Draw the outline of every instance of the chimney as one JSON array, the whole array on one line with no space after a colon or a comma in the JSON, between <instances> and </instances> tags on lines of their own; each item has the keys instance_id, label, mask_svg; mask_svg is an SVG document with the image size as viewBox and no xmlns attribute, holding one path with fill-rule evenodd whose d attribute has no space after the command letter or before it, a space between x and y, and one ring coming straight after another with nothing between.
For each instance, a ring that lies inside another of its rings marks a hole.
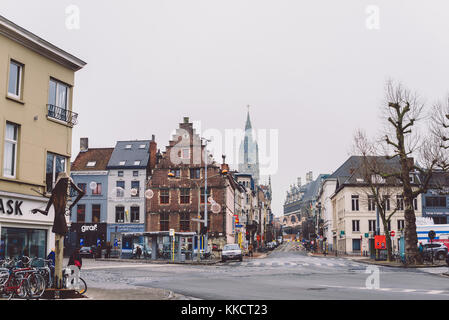
<instances>
[{"instance_id":1,"label":"chimney","mask_svg":"<svg viewBox=\"0 0 449 320\"><path fill-rule=\"evenodd\" d=\"M297 183L298 187L301 187L301 177L298 177L297 179Z\"/></svg>"},{"instance_id":2,"label":"chimney","mask_svg":"<svg viewBox=\"0 0 449 320\"><path fill-rule=\"evenodd\" d=\"M313 173L314 172L310 171L306 174L306 183L309 183L313 181Z\"/></svg>"},{"instance_id":3,"label":"chimney","mask_svg":"<svg viewBox=\"0 0 449 320\"><path fill-rule=\"evenodd\" d=\"M149 164L150 170L154 169L155 168L158 161L157 160L157 156L158 152L157 148L157 144L155 140L155 135L152 135L152 140L150 141L149 150L150 155L149 158Z\"/></svg>"},{"instance_id":4,"label":"chimney","mask_svg":"<svg viewBox=\"0 0 449 320\"><path fill-rule=\"evenodd\" d=\"M229 172L229 168L228 164L225 163L225 160L226 156L224 155L222 155L223 162L221 166L221 169L222 171L225 170L228 172Z\"/></svg>"},{"instance_id":5,"label":"chimney","mask_svg":"<svg viewBox=\"0 0 449 320\"><path fill-rule=\"evenodd\" d=\"M189 117L184 117L184 124L185 124L189 123Z\"/></svg>"},{"instance_id":6,"label":"chimney","mask_svg":"<svg viewBox=\"0 0 449 320\"><path fill-rule=\"evenodd\" d=\"M88 151L88 138L80 138L80 152L84 152Z\"/></svg>"}]
</instances>

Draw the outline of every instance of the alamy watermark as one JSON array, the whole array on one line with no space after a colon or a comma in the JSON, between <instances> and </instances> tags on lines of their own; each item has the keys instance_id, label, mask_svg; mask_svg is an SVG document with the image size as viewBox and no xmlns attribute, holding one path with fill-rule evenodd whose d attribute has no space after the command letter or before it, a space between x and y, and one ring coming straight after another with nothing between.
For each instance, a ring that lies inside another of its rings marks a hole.
<instances>
[{"instance_id":1,"label":"alamy watermark","mask_svg":"<svg viewBox=\"0 0 449 320\"><path fill-rule=\"evenodd\" d=\"M368 289L379 289L380 287L380 271L379 267L375 266L368 266L365 272L366 273L370 274L367 278L365 282L365 287Z\"/></svg>"},{"instance_id":2,"label":"alamy watermark","mask_svg":"<svg viewBox=\"0 0 449 320\"><path fill-rule=\"evenodd\" d=\"M375 5L368 5L365 10L365 12L367 16L365 21L365 25L368 30L379 30L380 28L380 10L379 6Z\"/></svg>"},{"instance_id":3,"label":"alamy watermark","mask_svg":"<svg viewBox=\"0 0 449 320\"><path fill-rule=\"evenodd\" d=\"M80 10L78 6L76 5L70 4L72 5L67 6L65 10L66 17L65 21L65 25L68 30L79 30L80 28Z\"/></svg>"}]
</instances>

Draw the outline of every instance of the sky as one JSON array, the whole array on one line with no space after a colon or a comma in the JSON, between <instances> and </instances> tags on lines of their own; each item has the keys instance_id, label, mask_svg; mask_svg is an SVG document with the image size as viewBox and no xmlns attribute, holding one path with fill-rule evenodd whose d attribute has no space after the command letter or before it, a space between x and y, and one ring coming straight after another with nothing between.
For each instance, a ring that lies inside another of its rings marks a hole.
<instances>
[{"instance_id":1,"label":"sky","mask_svg":"<svg viewBox=\"0 0 449 320\"><path fill-rule=\"evenodd\" d=\"M429 106L449 94L449 37L448 0L390 0L312 0L308 1L288 0L135 0L131 1L95 0L1 0L1 15L87 62L86 67L76 73L72 111L79 113L79 124L73 128L73 157L79 153L79 138L89 137L89 147L114 147L117 140L148 139L154 134L159 148L164 150L174 130L186 115L204 130L227 130L244 128L248 104L250 108L252 124L255 129L275 132L276 141L269 153L278 168L270 168L273 191L272 209L275 215L282 215L286 191L301 176L304 183L306 172L313 171L314 179L321 173L331 173L350 156L354 131L361 127L370 135L376 135L383 123L380 114L386 80L393 79L419 93ZM216 161L221 162L221 154L214 154Z\"/></svg>"}]
</instances>

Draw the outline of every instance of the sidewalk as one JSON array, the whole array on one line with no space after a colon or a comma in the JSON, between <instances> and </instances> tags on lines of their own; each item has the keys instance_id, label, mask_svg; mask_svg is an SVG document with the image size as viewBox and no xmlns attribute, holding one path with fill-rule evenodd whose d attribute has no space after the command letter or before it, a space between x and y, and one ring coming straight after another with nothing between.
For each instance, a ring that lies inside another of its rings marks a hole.
<instances>
[{"instance_id":1,"label":"sidewalk","mask_svg":"<svg viewBox=\"0 0 449 320\"><path fill-rule=\"evenodd\" d=\"M391 267L406 268L430 268L447 267L446 261L436 261L435 264L424 264L408 266L405 265L400 262L394 261L390 262L386 261L377 261L364 256L344 255L339 254L337 257L335 254L327 254L326 257L341 258L358 262L368 264L383 266ZM324 254L320 253L308 253L309 256L318 257L324 257Z\"/></svg>"}]
</instances>

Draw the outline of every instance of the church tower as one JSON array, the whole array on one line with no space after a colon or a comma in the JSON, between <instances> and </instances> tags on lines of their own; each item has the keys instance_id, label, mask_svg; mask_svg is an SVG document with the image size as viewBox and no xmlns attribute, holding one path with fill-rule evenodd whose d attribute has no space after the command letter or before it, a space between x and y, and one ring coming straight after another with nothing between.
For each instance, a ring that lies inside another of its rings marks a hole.
<instances>
[{"instance_id":1,"label":"church tower","mask_svg":"<svg viewBox=\"0 0 449 320\"><path fill-rule=\"evenodd\" d=\"M241 173L251 174L254 180L255 184L259 184L259 165L258 146L257 142L253 136L253 131L249 111L249 105L248 107L247 119L246 121L244 138L240 146L239 159L239 166L238 171Z\"/></svg>"}]
</instances>

